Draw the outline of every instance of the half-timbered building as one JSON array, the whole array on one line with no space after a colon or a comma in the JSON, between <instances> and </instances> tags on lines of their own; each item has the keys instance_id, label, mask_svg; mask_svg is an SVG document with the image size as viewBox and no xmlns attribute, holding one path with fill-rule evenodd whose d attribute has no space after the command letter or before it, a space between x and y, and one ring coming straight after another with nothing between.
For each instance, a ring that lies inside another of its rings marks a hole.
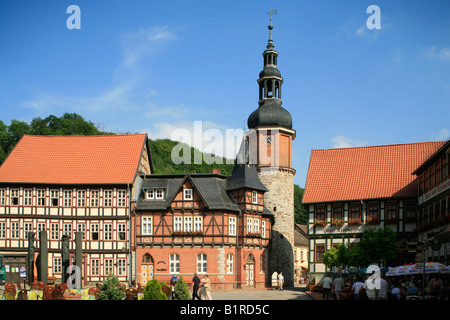
<instances>
[{"instance_id":1,"label":"half-timbered building","mask_svg":"<svg viewBox=\"0 0 450 320\"><path fill-rule=\"evenodd\" d=\"M268 250L273 220L273 214L264 207L264 194L268 189L260 182L255 166L236 163L232 175L228 177L218 174L152 175L143 175L138 179L141 191L137 198L132 221L135 231L132 246L135 251L137 264L136 280L143 285L150 279L155 278L168 283L173 275L182 276L189 284L195 272L199 275L208 274L214 290L253 287L265 287L268 280Z\"/></svg>"},{"instance_id":2,"label":"half-timbered building","mask_svg":"<svg viewBox=\"0 0 450 320\"><path fill-rule=\"evenodd\" d=\"M340 244L350 245L360 240L364 230L389 226L407 241L416 239L415 229L417 224L417 180L412 172L441 147L444 141L364 147L316 150L312 150L303 200L308 209L309 263L309 275L320 279L327 270L323 260L324 253L331 248ZM408 261L396 261L397 264L414 262L414 254L406 255L399 257Z\"/></svg>"},{"instance_id":3,"label":"half-timbered building","mask_svg":"<svg viewBox=\"0 0 450 320\"><path fill-rule=\"evenodd\" d=\"M82 272L84 283L101 281L110 273L117 275L120 281L129 282L132 265L130 247L130 199L138 172L152 173L150 154L147 136L143 134L133 135L74 136L38 136L24 135L0 168L0 252L5 258L5 263L8 267L7 281L19 280L19 265L25 261L28 247L28 232L47 231L48 245L48 276L60 279L63 271L61 264L61 235L68 235L71 257L74 253L74 232L82 232L83 265ZM40 245L36 240L36 256Z\"/></svg>"},{"instance_id":4,"label":"half-timbered building","mask_svg":"<svg viewBox=\"0 0 450 320\"><path fill-rule=\"evenodd\" d=\"M424 258L429 261L435 261L440 262L446 265L450 265L450 174L449 170L450 150L450 139L425 161L422 165L417 168L414 172L418 179L418 219L417 223L418 240L422 242L428 242L430 245L426 247Z\"/></svg>"}]
</instances>

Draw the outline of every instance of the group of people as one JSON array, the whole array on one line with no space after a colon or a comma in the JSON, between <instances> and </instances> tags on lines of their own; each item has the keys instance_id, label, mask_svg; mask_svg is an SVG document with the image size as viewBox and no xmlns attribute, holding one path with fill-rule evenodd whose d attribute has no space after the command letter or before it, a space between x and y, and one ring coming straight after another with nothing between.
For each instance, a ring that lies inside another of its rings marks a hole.
<instances>
[{"instance_id":1,"label":"group of people","mask_svg":"<svg viewBox=\"0 0 450 320\"><path fill-rule=\"evenodd\" d=\"M202 276L201 280L198 276L196 272L192 280L193 295L192 293L192 300L198 299L199 300L212 300L211 293L211 284L210 280L206 274Z\"/></svg>"},{"instance_id":2,"label":"group of people","mask_svg":"<svg viewBox=\"0 0 450 320\"><path fill-rule=\"evenodd\" d=\"M344 280L340 274L333 278L330 274L326 274L319 283L322 287L323 292L322 297L325 300L332 298L339 300L403 300L410 296L421 296L423 288L421 279L416 280L413 278L407 281L402 279L390 278L386 279L385 277L372 274L367 274L365 280L363 276L349 276ZM425 287L425 291L435 299L450 299L449 285L447 280L443 281L437 274L428 282L428 286Z\"/></svg>"}]
</instances>

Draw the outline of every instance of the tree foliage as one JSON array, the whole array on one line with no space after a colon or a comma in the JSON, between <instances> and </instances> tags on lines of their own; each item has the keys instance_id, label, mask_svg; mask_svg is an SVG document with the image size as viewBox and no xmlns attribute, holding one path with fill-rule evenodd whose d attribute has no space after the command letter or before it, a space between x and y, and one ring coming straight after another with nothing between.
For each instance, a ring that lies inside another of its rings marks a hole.
<instances>
[{"instance_id":1,"label":"tree foliage","mask_svg":"<svg viewBox=\"0 0 450 320\"><path fill-rule=\"evenodd\" d=\"M174 291L174 300L191 300L190 293L189 295L189 290L187 284L182 277L180 277L175 286Z\"/></svg>"},{"instance_id":2,"label":"tree foliage","mask_svg":"<svg viewBox=\"0 0 450 320\"><path fill-rule=\"evenodd\" d=\"M302 201L304 193L304 189L299 187L298 185L294 185L294 217L295 223L300 224L307 224L307 210L303 204L302 205Z\"/></svg>"},{"instance_id":3,"label":"tree foliage","mask_svg":"<svg viewBox=\"0 0 450 320\"><path fill-rule=\"evenodd\" d=\"M122 300L125 298L125 294L121 289L121 285L118 279L115 275L111 274L109 274L105 280L100 288L100 292L97 295L97 300Z\"/></svg>"},{"instance_id":4,"label":"tree foliage","mask_svg":"<svg viewBox=\"0 0 450 320\"><path fill-rule=\"evenodd\" d=\"M148 281L144 289L144 300L166 300L168 299L166 295L162 290L162 285L158 280L154 279L153 279L149 281Z\"/></svg>"}]
</instances>

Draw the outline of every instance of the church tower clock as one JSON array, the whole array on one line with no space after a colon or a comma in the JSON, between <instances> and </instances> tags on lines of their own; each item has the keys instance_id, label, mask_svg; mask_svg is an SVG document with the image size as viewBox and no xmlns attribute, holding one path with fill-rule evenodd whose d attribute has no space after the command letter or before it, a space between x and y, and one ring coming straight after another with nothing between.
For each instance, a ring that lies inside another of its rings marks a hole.
<instances>
[{"instance_id":1,"label":"church tower clock","mask_svg":"<svg viewBox=\"0 0 450 320\"><path fill-rule=\"evenodd\" d=\"M286 286L293 286L294 282L294 179L295 171L292 167L292 142L295 138L296 132L292 128L292 118L289 112L282 107L281 92L283 80L280 72L277 68L278 53L274 48L272 37L272 31L274 27L270 18L269 31L269 39L266 49L263 53L264 67L260 73L257 81L259 86L259 106L249 117L247 123L249 130L246 134L251 152L254 156L260 181L270 190L264 196L264 204L274 215L274 223L272 233L272 242L270 250L269 267L270 276L273 272L283 272Z\"/></svg>"}]
</instances>

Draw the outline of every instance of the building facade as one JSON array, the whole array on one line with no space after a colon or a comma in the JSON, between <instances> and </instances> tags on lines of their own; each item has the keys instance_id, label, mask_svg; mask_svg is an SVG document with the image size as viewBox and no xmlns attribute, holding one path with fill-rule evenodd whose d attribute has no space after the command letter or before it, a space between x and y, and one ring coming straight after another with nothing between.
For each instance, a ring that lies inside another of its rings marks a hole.
<instances>
[{"instance_id":1,"label":"building facade","mask_svg":"<svg viewBox=\"0 0 450 320\"><path fill-rule=\"evenodd\" d=\"M326 251L339 244L350 245L359 241L365 229L375 229L389 226L398 233L400 238L411 241L417 238L415 231L417 224L417 180L412 173L417 168L431 155L442 146L444 142L425 142L394 145L338 149L312 150L303 202L307 206L309 214L308 225L309 247L309 272L312 277L321 278L327 269L323 261L323 256ZM398 264L414 262L415 256L407 254L399 258L408 261L397 261Z\"/></svg>"},{"instance_id":2,"label":"building facade","mask_svg":"<svg viewBox=\"0 0 450 320\"><path fill-rule=\"evenodd\" d=\"M61 239L64 234L69 237L70 263L73 264L75 232L82 232L83 266L81 270L84 284L90 282L100 282L110 273L116 274L121 281L128 282L131 276L130 229L131 196L138 171L151 173L152 169L147 135L99 136L76 136L72 137L50 136L31 136L25 135L19 142L0 168L0 252L5 258L7 269L7 281L14 282L20 279L19 269L26 264L29 232L33 232L37 235L42 231L47 231L48 265L48 276L59 279L63 273L61 259ZM36 248L34 260L36 260L39 252L39 241L32 244Z\"/></svg>"},{"instance_id":3,"label":"building facade","mask_svg":"<svg viewBox=\"0 0 450 320\"><path fill-rule=\"evenodd\" d=\"M269 275L268 271L269 245L272 231L273 215L264 207L264 194L267 190L258 177L255 165L237 162L230 177L218 174L142 175L139 183L141 191L136 197L132 223L135 234L133 238L132 247L136 254L137 267L135 280L143 285L152 278L169 283L173 275L181 276L186 282L190 283L195 272L200 276L208 274L213 290L240 288L264 288L268 283Z\"/></svg>"},{"instance_id":4,"label":"building facade","mask_svg":"<svg viewBox=\"0 0 450 320\"><path fill-rule=\"evenodd\" d=\"M420 166L414 172L418 180L418 211L417 232L419 241L428 243L425 252L425 260L440 262L446 265L450 264L450 176L449 168L450 140L449 140Z\"/></svg>"}]
</instances>

